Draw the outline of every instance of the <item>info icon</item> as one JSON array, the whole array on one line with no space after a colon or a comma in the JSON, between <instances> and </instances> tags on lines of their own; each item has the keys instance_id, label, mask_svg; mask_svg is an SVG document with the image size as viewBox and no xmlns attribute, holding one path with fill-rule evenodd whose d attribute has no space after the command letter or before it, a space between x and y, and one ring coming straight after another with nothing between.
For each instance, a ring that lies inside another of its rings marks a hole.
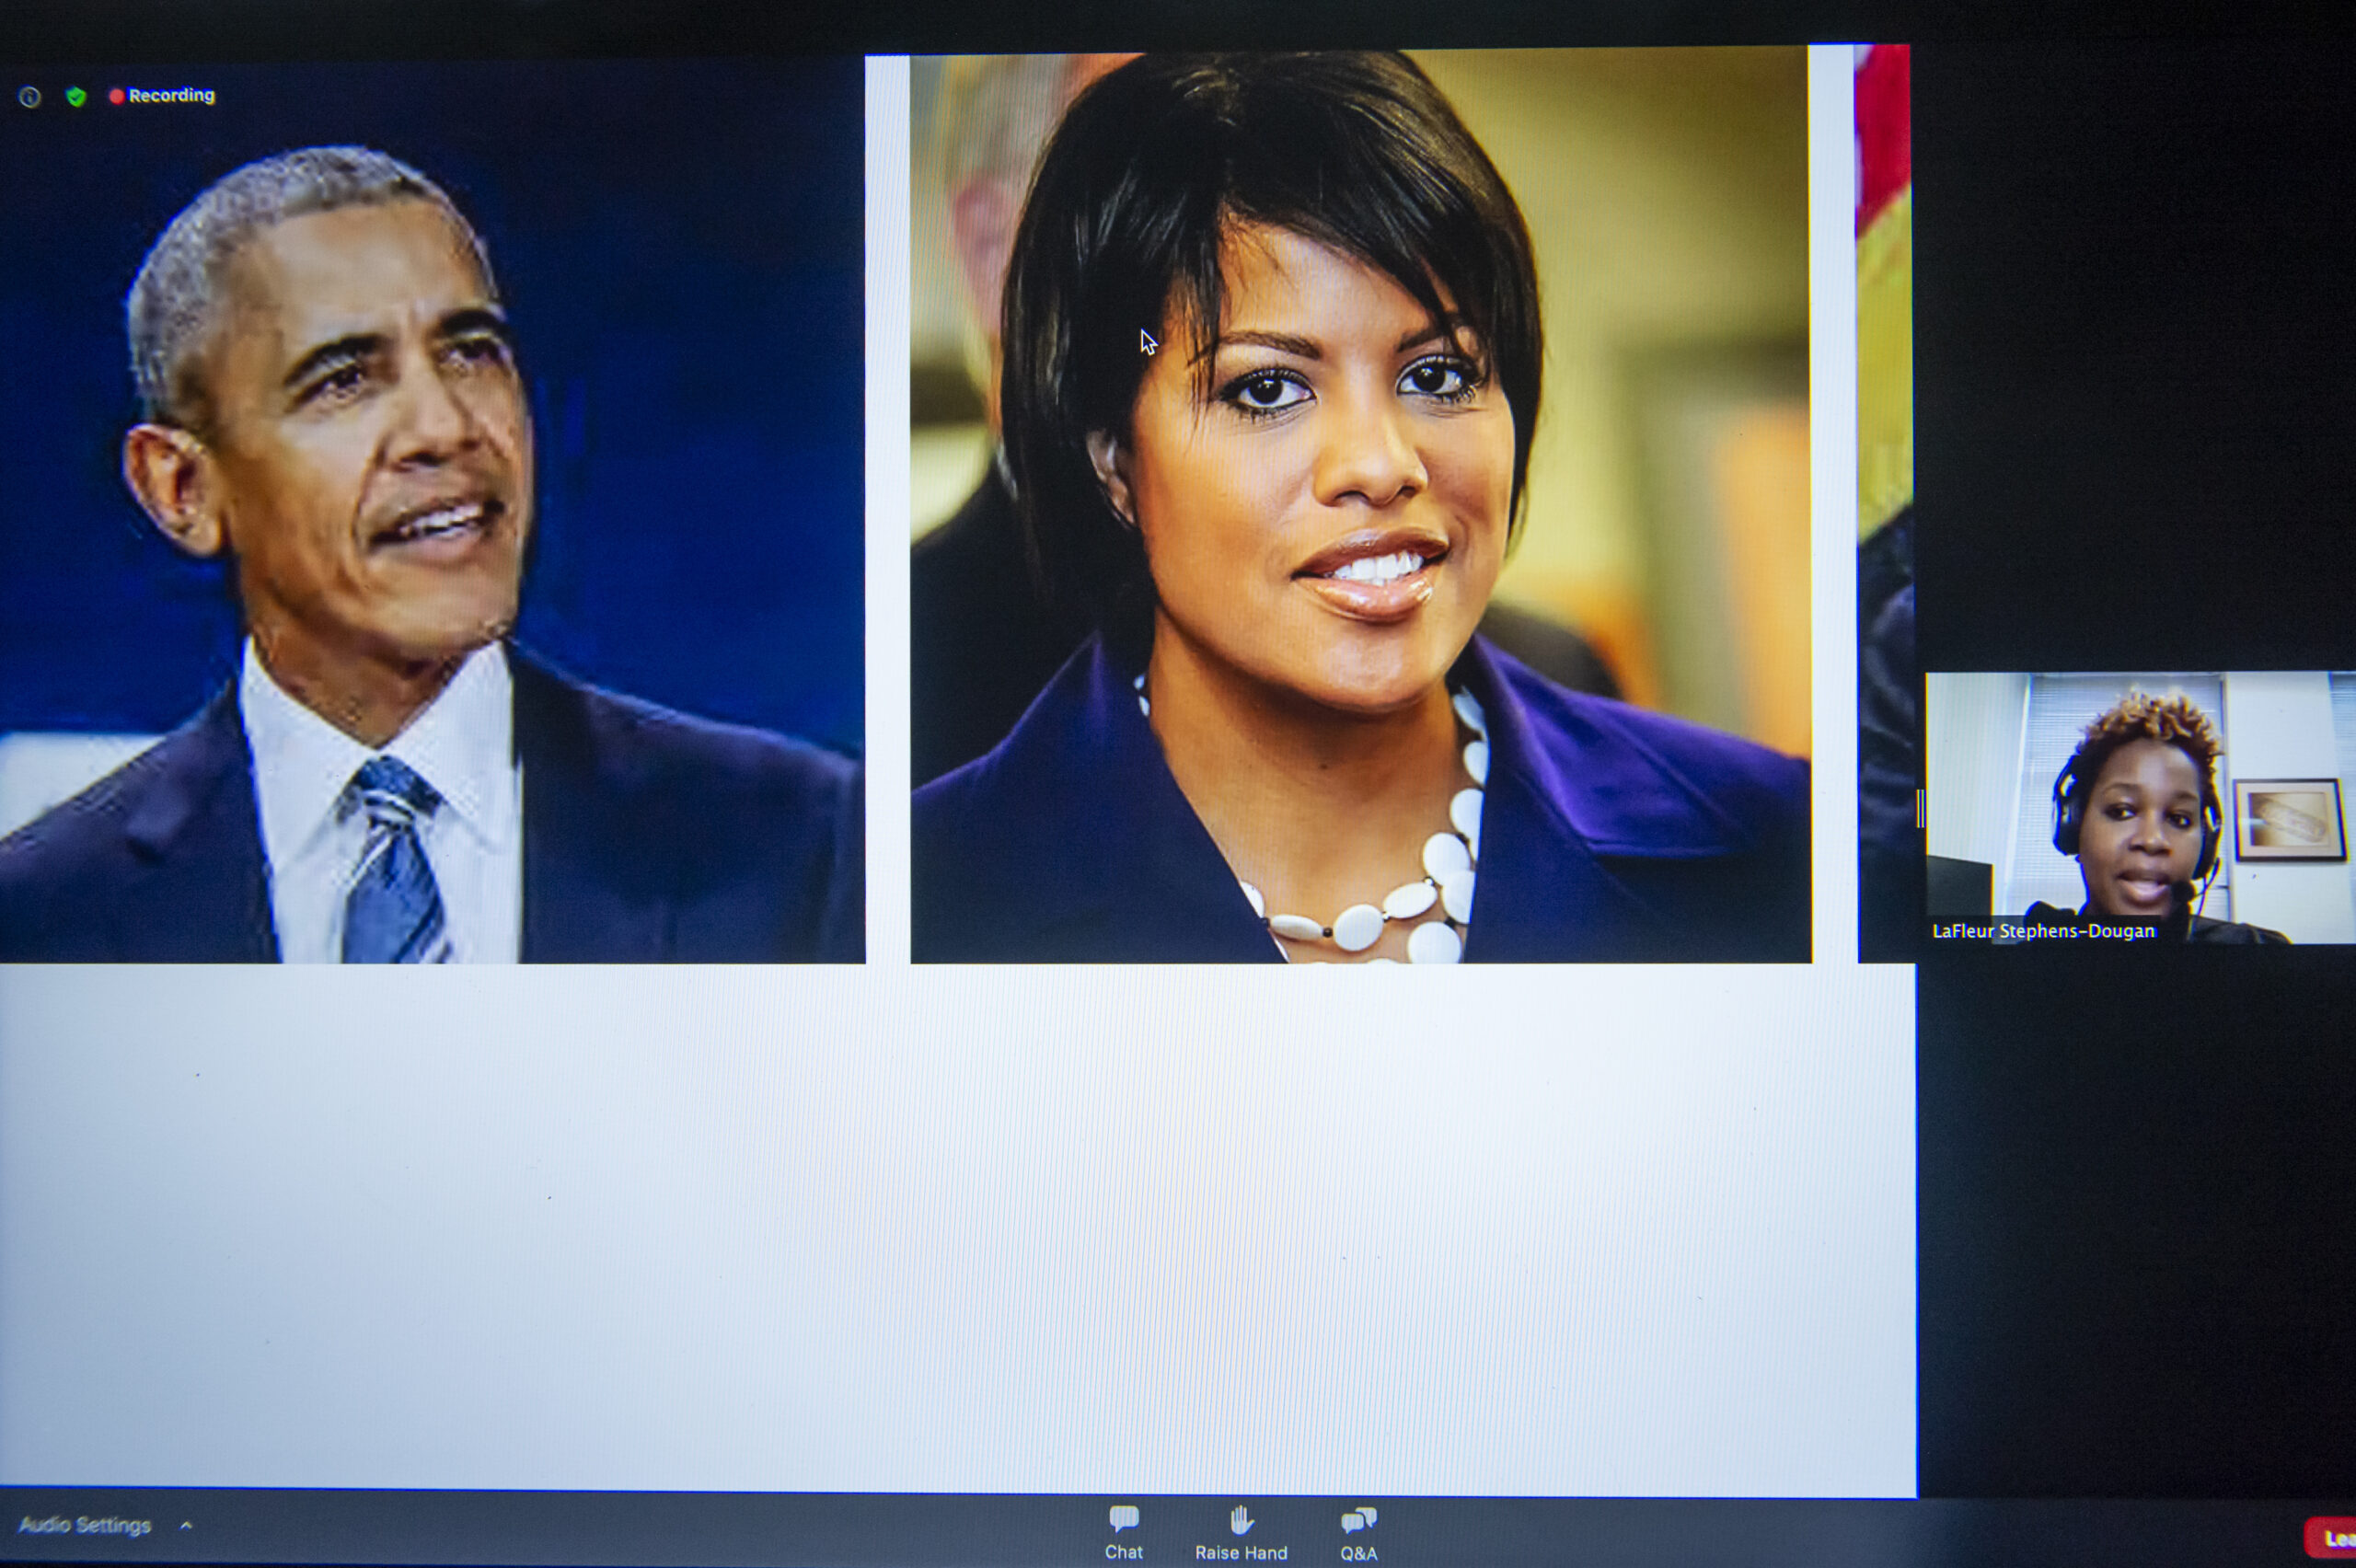
<instances>
[{"instance_id":1,"label":"info icon","mask_svg":"<svg viewBox=\"0 0 2356 1568\"><path fill-rule=\"evenodd\" d=\"M17 97L17 100L22 107L29 110L38 108L41 100L41 94L36 86L28 84L20 87Z\"/></svg>"}]
</instances>

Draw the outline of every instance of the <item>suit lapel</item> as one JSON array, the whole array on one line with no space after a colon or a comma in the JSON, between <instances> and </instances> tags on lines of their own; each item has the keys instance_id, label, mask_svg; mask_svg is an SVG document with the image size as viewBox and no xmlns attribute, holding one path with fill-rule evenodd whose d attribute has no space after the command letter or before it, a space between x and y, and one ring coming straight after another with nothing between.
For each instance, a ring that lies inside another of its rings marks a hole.
<instances>
[{"instance_id":1,"label":"suit lapel","mask_svg":"<svg viewBox=\"0 0 2356 1568\"><path fill-rule=\"evenodd\" d=\"M1466 961L1487 963L1608 962L1657 951L1664 935L1659 914L1612 874L1573 824L1565 805L1576 788L1542 744L1530 716L1475 640L1457 667L1458 677L1481 700L1489 721L1492 763L1483 812L1480 864Z\"/></svg>"},{"instance_id":2,"label":"suit lapel","mask_svg":"<svg viewBox=\"0 0 2356 1568\"><path fill-rule=\"evenodd\" d=\"M994 828L1000 862L1023 884L1023 935L1014 948L1067 953L1082 962L1230 963L1283 962L1281 954L1249 905L1233 873L1172 776L1133 689L1098 640L1091 640L1074 657L1017 732L1027 742L1012 754L997 753L998 796L1011 807Z\"/></svg>"},{"instance_id":3,"label":"suit lapel","mask_svg":"<svg viewBox=\"0 0 2356 1568\"><path fill-rule=\"evenodd\" d=\"M1070 687L1058 681L1051 711L1033 715L1058 730L1040 757L1023 757L1005 784L1006 798L1024 802L1009 859L1025 867L1038 934L1094 933L1077 946L1163 962L1282 963L1283 956L1243 899L1232 872L1172 776L1131 689L1099 642L1082 651L1084 680ZM1660 914L1613 874L1570 820L1577 784L1548 752L1530 716L1475 641L1455 671L1488 713L1493 759L1484 811L1481 866L1466 959L1484 963L1613 961L1658 953L1665 935Z\"/></svg>"},{"instance_id":4,"label":"suit lapel","mask_svg":"<svg viewBox=\"0 0 2356 1568\"><path fill-rule=\"evenodd\" d=\"M1011 949L1144 963L1283 963L1283 956L1244 899L1230 869L1175 782L1129 685L1098 641L1090 643L1048 689L1016 732L1023 743L991 755L991 795L1000 816L978 825L1010 883L1022 886L1023 928ZM1454 672L1488 712L1492 760L1484 809L1481 864L1466 959L1491 963L1621 961L1658 956L1673 935L1660 912L1616 874L1574 824L1584 780L1609 777L1613 763L1595 749L1553 747L1476 640Z\"/></svg>"},{"instance_id":5,"label":"suit lapel","mask_svg":"<svg viewBox=\"0 0 2356 1568\"><path fill-rule=\"evenodd\" d=\"M1611 873L1525 775L1494 770L1483 813L1482 857L1466 959L1482 963L1570 963L1622 960L1657 951L1662 936L1658 914Z\"/></svg>"},{"instance_id":6,"label":"suit lapel","mask_svg":"<svg viewBox=\"0 0 2356 1568\"><path fill-rule=\"evenodd\" d=\"M1155 954L1157 963L1283 963L1283 955L1244 897L1237 877L1174 779L1132 692L1111 680L1096 712L1111 719L1116 734L1110 746L1110 789L1091 800L1073 800L1062 821L1087 824L1072 864L1093 882L1093 919L1132 951ZM1136 874L1121 874L1124 865L1138 868Z\"/></svg>"},{"instance_id":7,"label":"suit lapel","mask_svg":"<svg viewBox=\"0 0 2356 1568\"><path fill-rule=\"evenodd\" d=\"M132 962L275 963L278 954L248 752L233 686L220 694L195 721L163 744L174 752L124 823L125 842L134 867L134 887L113 915L116 951Z\"/></svg>"},{"instance_id":8,"label":"suit lapel","mask_svg":"<svg viewBox=\"0 0 2356 1568\"><path fill-rule=\"evenodd\" d=\"M515 746L523 775L523 924L520 958L525 963L641 963L667 961L673 954L674 899L655 848L664 838L663 824L641 819L632 803L642 792L625 755L599 734L595 717L582 691L511 647Z\"/></svg>"}]
</instances>

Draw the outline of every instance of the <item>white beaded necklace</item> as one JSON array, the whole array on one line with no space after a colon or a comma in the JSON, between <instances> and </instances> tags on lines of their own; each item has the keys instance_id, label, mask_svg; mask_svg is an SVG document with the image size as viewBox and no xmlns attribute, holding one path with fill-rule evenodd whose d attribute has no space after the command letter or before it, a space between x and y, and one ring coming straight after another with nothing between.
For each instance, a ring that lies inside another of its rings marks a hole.
<instances>
[{"instance_id":1,"label":"white beaded necklace","mask_svg":"<svg viewBox=\"0 0 2356 1568\"><path fill-rule=\"evenodd\" d=\"M1329 927L1304 916L1268 913L1264 894L1248 881L1238 880L1244 896L1289 959L1286 942L1330 941L1346 952L1360 952L1376 944L1390 923L1417 920L1438 906L1441 914L1416 926L1408 937L1409 962L1420 964L1453 964L1461 960L1472 910L1489 750L1484 709L1470 691L1452 692L1451 705L1461 726L1472 735L1462 751L1462 763L1473 784L1455 793L1449 806L1452 830L1433 834L1421 851L1425 876L1394 888L1379 905L1359 904L1344 910ZM1133 681L1142 714L1151 714L1143 674Z\"/></svg>"}]
</instances>

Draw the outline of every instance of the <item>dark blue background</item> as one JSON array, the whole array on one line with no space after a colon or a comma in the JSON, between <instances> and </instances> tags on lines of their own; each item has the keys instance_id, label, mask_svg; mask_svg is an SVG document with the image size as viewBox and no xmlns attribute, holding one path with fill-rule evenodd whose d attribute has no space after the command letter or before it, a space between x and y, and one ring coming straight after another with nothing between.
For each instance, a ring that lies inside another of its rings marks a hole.
<instances>
[{"instance_id":1,"label":"dark blue background","mask_svg":"<svg viewBox=\"0 0 2356 1568\"><path fill-rule=\"evenodd\" d=\"M525 586L519 639L581 676L695 713L797 732L849 752L863 749L862 73L856 59L41 70L47 101L33 112L0 101L0 728L155 732L179 722L233 672L238 631L221 569L184 559L144 518L119 477L120 437L135 417L121 302L150 242L206 184L248 159L304 144L360 142L404 158L444 185L482 232L516 330L537 431L538 538ZM216 106L110 106L104 95L113 86L214 87ZM90 91L87 107L66 107L69 82Z\"/></svg>"}]
</instances>

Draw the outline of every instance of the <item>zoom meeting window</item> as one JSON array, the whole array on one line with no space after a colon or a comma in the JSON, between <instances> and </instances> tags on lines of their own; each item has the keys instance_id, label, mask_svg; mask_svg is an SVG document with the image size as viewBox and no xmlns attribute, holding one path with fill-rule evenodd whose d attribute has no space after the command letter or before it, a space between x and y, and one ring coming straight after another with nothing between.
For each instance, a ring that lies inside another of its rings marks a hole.
<instances>
[{"instance_id":1,"label":"zoom meeting window","mask_svg":"<svg viewBox=\"0 0 2356 1568\"><path fill-rule=\"evenodd\" d=\"M1539 1528L1703 1529L1676 1499L1904 1501L1917 1490L1913 971L1859 958L1858 547L1911 497L1899 467L1860 509L1859 242L1904 190L1878 143L1870 207L1858 190L1865 52L1769 49L30 68L6 135L0 299L9 328L0 677L0 1469L17 1555L283 1560L1429 1562L1550 1551L1488 1498L1657 1500Z\"/></svg>"},{"instance_id":2,"label":"zoom meeting window","mask_svg":"<svg viewBox=\"0 0 2356 1568\"><path fill-rule=\"evenodd\" d=\"M2356 1555L2352 886L2345 843L2356 661L2348 422L2356 71L2338 43L1949 39L1936 46L692 60L19 68L0 116L0 1521L17 1559L685 1563L2259 1562ZM563 6L531 7L526 43L610 44Z\"/></svg>"}]
</instances>

